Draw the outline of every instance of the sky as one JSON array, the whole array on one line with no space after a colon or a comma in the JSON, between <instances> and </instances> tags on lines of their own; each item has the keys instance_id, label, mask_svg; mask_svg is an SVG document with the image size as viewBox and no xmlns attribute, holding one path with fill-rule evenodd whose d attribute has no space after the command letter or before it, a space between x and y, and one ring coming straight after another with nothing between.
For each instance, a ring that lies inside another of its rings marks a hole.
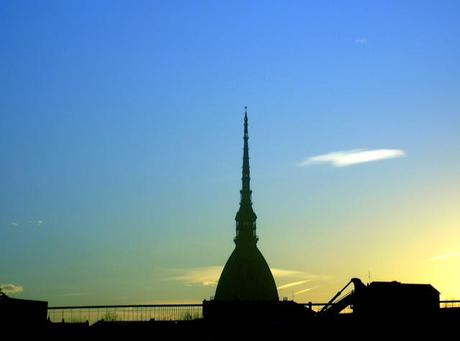
<instances>
[{"instance_id":1,"label":"sky","mask_svg":"<svg viewBox=\"0 0 460 341\"><path fill-rule=\"evenodd\" d=\"M244 106L248 106L253 204L257 220L258 245L274 273L280 296L300 302L326 302L354 276L366 282L381 280L432 284L444 299L460 299L460 44L460 5L458 1L91 1L4 1L0 5L0 287L13 297L46 300L52 305L171 303L198 302L213 295L220 272L234 247L235 215L238 208L242 158Z\"/></svg>"}]
</instances>

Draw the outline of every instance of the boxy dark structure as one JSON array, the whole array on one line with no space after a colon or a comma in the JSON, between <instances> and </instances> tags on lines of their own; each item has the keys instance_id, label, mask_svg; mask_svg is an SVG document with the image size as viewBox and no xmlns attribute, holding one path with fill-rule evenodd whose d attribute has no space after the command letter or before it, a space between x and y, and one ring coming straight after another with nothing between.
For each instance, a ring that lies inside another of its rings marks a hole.
<instances>
[{"instance_id":1,"label":"boxy dark structure","mask_svg":"<svg viewBox=\"0 0 460 341\"><path fill-rule=\"evenodd\" d=\"M434 287L429 284L407 284L394 281L392 282L373 282L363 288L355 288L355 297L353 305L353 312L358 317L367 316L365 317L393 318L391 319L406 317L431 317L438 313L439 309L439 299L440 293Z\"/></svg>"},{"instance_id":2,"label":"boxy dark structure","mask_svg":"<svg viewBox=\"0 0 460 341\"><path fill-rule=\"evenodd\" d=\"M15 330L20 331L25 328L29 330L44 330L47 326L47 316L48 302L44 301L40 301L19 299L12 298L3 293L0 293L0 321L2 328L11 331Z\"/></svg>"},{"instance_id":3,"label":"boxy dark structure","mask_svg":"<svg viewBox=\"0 0 460 341\"><path fill-rule=\"evenodd\" d=\"M373 282L367 285L363 284L361 280L357 278L352 278L323 308L318 314L320 318L334 318L349 305L353 311L353 317L357 319L372 321L397 320L401 321L427 319L432 318L439 313L440 305L439 297L440 293L434 287L429 284L406 284L395 281L389 282ZM350 284L354 284L354 290L343 296L342 293ZM336 301L340 297L342 298Z\"/></svg>"}]
</instances>

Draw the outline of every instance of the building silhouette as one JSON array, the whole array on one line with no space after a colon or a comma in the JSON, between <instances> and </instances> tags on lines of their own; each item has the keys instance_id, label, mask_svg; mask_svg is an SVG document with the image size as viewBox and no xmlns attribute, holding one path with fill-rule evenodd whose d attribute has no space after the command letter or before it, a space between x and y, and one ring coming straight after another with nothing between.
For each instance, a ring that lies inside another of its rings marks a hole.
<instances>
[{"instance_id":1,"label":"building silhouette","mask_svg":"<svg viewBox=\"0 0 460 341\"><path fill-rule=\"evenodd\" d=\"M235 248L225 266L218 283L214 300L204 300L203 304L181 305L176 304L55 307L48 307L48 302L11 298L0 291L0 338L4 339L11 335L15 338L80 340L121 339L142 339L146 338L176 340L240 340L277 339L281 340L310 338L368 340L373 339L393 340L406 339L412 340L425 339L432 335L436 335L433 339L457 339L460 322L460 301L440 301L440 292L429 284L417 284L392 282L373 282L366 285L358 278L353 278L327 303L301 303L285 300L279 301L275 282L267 263L257 247L256 221L257 217L253 209L251 200L247 111L244 113L244 147L240 206L235 218L236 224ZM190 310L202 308L202 316L193 317ZM56 311L61 321L53 321L51 311ZM105 311L105 315L99 316L99 310ZM149 313L149 309L155 309L153 316ZM93 324L89 321L92 317L97 321ZM321 311L313 308L322 306ZM346 292L353 285L355 289Z\"/></svg>"},{"instance_id":2,"label":"building silhouette","mask_svg":"<svg viewBox=\"0 0 460 341\"><path fill-rule=\"evenodd\" d=\"M273 276L267 263L257 246L258 237L256 233L256 223L257 217L252 207L250 183L249 149L248 144L248 124L247 111L245 107L244 124L244 141L242 175L242 184L240 206L235 218L236 224L235 248L228 260L221 274L216 290L214 301L278 301L278 295L275 282Z\"/></svg>"}]
</instances>

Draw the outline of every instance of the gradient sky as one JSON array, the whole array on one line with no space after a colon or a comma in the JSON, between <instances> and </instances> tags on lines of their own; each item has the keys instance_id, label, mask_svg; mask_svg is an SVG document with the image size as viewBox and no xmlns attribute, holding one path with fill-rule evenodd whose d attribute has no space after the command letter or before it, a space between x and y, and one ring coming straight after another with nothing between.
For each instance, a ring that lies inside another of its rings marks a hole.
<instances>
[{"instance_id":1,"label":"gradient sky","mask_svg":"<svg viewBox=\"0 0 460 341\"><path fill-rule=\"evenodd\" d=\"M196 302L213 295L220 270L234 247L234 216L238 208L242 155L243 107L248 105L253 200L258 219L259 246L275 274L280 295L300 301L326 301L352 277L368 280L392 280L433 284L445 299L460 299L460 5L458 1L228 1L1 1L0 10L0 284L17 297L48 300L50 305L99 304L129 304L155 302ZM355 156L358 152L375 157L339 167L331 159ZM394 150L386 159L377 157L382 149Z\"/></svg>"}]
</instances>

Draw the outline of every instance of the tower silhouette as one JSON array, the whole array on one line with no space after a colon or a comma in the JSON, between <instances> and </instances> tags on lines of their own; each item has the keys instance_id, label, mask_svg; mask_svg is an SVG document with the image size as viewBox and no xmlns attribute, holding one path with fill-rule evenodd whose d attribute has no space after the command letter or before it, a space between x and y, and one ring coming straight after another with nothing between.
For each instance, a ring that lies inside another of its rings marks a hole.
<instances>
[{"instance_id":1,"label":"tower silhouette","mask_svg":"<svg viewBox=\"0 0 460 341\"><path fill-rule=\"evenodd\" d=\"M278 296L275 281L268 265L263 256L257 247L258 238L256 232L256 223L257 217L252 207L250 183L249 151L248 142L249 137L248 132L248 127L247 108L245 108L244 123L244 134L243 138L244 142L242 176L242 184L240 206L235 218L236 224L235 248L228 260L222 272L216 289L215 298L216 301L278 301Z\"/></svg>"}]
</instances>

